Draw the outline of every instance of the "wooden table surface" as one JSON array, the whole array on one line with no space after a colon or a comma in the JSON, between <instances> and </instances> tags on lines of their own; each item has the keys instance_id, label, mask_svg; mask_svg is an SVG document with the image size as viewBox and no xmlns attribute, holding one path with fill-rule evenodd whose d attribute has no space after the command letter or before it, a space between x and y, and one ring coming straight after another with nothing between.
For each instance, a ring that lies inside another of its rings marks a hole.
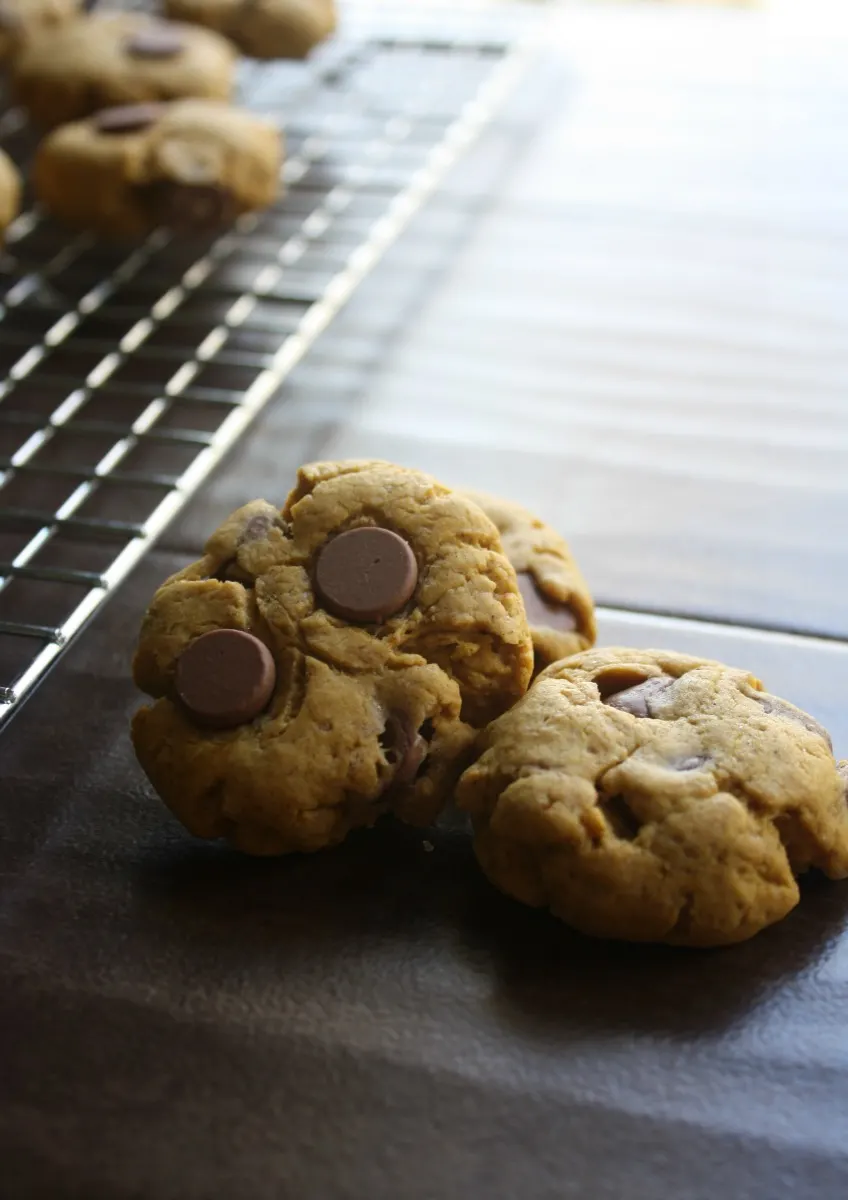
<instances>
[{"instance_id":1,"label":"wooden table surface","mask_svg":"<svg viewBox=\"0 0 848 1200\"><path fill-rule=\"evenodd\" d=\"M18 1198L296 1200L563 1200L835 1200L848 1194L848 886L812 881L796 914L746 945L708 955L606 945L571 935L556 921L500 898L478 873L462 826L421 833L389 824L318 857L259 864L189 840L153 799L132 758L126 727L138 700L127 675L128 657L149 593L191 555L220 517L258 491L280 502L299 461L317 457L378 455L428 469L449 482L485 487L531 505L569 536L599 600L604 642L675 647L744 665L831 727L838 754L848 755L848 638L845 447L848 442L848 35L840 5L782 3L755 9L600 3L563 7L544 54L514 102L357 296L221 469L0 736L5 821L0 858L0 1196Z\"/></svg>"}]
</instances>

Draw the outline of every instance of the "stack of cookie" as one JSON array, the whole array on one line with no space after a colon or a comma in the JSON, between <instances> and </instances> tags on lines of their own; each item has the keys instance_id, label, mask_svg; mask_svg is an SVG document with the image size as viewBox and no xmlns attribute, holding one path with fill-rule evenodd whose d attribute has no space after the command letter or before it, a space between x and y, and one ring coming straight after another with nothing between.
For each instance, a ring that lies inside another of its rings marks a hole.
<instances>
[{"instance_id":1,"label":"stack of cookie","mask_svg":"<svg viewBox=\"0 0 848 1200\"><path fill-rule=\"evenodd\" d=\"M169 0L165 11L172 21L130 12L83 13L83 0L0 0L0 57L9 67L12 94L38 128L50 132L37 151L33 172L34 194L46 209L65 224L108 236L137 237L160 225L188 231L204 231L271 204L278 192L283 149L281 135L273 125L231 105L238 51L261 58L302 58L335 28L334 0ZM18 212L21 182L12 163L0 151L0 234Z\"/></svg>"},{"instance_id":2,"label":"stack of cookie","mask_svg":"<svg viewBox=\"0 0 848 1200\"><path fill-rule=\"evenodd\" d=\"M848 877L848 763L836 764L827 732L801 710L771 695L747 672L679 654L622 649L596 650L592 599L564 540L524 510L489 497L456 492L418 472L381 462L328 462L304 467L282 510L258 500L237 511L210 537L202 558L161 585L146 614L134 663L135 682L155 700L136 714L132 729L137 756L156 790L191 832L260 855L321 850L386 813L415 824L432 823L453 800L473 817L477 859L495 885L526 904L546 907L578 930L600 936L706 946L738 942L784 916L799 902L797 876L812 867L834 878Z\"/></svg>"}]
</instances>

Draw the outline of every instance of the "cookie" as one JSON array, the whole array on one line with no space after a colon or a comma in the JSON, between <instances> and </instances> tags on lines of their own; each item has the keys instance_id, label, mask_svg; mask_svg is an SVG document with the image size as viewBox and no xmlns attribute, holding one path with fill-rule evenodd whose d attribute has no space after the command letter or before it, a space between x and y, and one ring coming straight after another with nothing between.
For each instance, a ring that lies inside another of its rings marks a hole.
<instances>
[{"instance_id":1,"label":"cookie","mask_svg":"<svg viewBox=\"0 0 848 1200\"><path fill-rule=\"evenodd\" d=\"M167 581L155 595L144 622L134 663L135 682L156 701L135 714L132 736L139 761L160 796L193 834L224 839L255 855L311 851L336 843L353 827L369 825L387 811L418 825L432 821L447 801L476 731L515 702L527 688L533 664L532 645L514 572L503 552L496 529L479 508L424 474L377 462L341 462L304 466L282 511L261 500L241 508L209 539L203 558Z\"/></svg>"},{"instance_id":2,"label":"cookie","mask_svg":"<svg viewBox=\"0 0 848 1200\"><path fill-rule=\"evenodd\" d=\"M800 900L796 876L814 867L836 880L848 875L847 765L834 762L828 733L811 717L766 691L754 676L718 663L661 651L606 649L585 652L548 668L519 703L481 735L476 763L465 772L457 788L457 802L474 817L476 854L485 873L498 888L529 905L545 907L579 931L601 937L703 946L737 943L785 916Z\"/></svg>"},{"instance_id":3,"label":"cookie","mask_svg":"<svg viewBox=\"0 0 848 1200\"><path fill-rule=\"evenodd\" d=\"M273 202L279 190L283 142L276 128L251 114L214 101L186 100L162 105L150 103L106 109L88 119L60 127L47 137L37 152L33 170L33 185L37 198L50 213L65 224L111 236L139 236L160 225L191 232L211 230L248 211L264 208Z\"/></svg>"},{"instance_id":4,"label":"cookie","mask_svg":"<svg viewBox=\"0 0 848 1200\"><path fill-rule=\"evenodd\" d=\"M21 182L17 169L6 154L0 149L0 239L4 235L7 228L19 213L21 198Z\"/></svg>"},{"instance_id":5,"label":"cookie","mask_svg":"<svg viewBox=\"0 0 848 1200\"><path fill-rule=\"evenodd\" d=\"M12 66L12 93L36 124L47 129L85 117L105 107L192 97L227 100L233 90L236 55L234 47L217 33L188 25L156 20L144 14L112 12L77 18L43 34L24 47Z\"/></svg>"},{"instance_id":6,"label":"cookie","mask_svg":"<svg viewBox=\"0 0 848 1200\"><path fill-rule=\"evenodd\" d=\"M463 493L480 506L498 528L505 551L517 573L534 644L536 673L560 659L592 647L596 637L594 606L591 594L566 542L558 533L520 505L482 493L467 490Z\"/></svg>"},{"instance_id":7,"label":"cookie","mask_svg":"<svg viewBox=\"0 0 848 1200\"><path fill-rule=\"evenodd\" d=\"M169 17L214 29L228 37L244 54L261 59L302 59L319 43L329 36L336 28L336 12L333 0L166 0L165 11Z\"/></svg>"},{"instance_id":8,"label":"cookie","mask_svg":"<svg viewBox=\"0 0 848 1200\"><path fill-rule=\"evenodd\" d=\"M77 16L83 6L82 0L0 0L0 62L5 62L18 53L22 46L45 31L60 25Z\"/></svg>"}]
</instances>

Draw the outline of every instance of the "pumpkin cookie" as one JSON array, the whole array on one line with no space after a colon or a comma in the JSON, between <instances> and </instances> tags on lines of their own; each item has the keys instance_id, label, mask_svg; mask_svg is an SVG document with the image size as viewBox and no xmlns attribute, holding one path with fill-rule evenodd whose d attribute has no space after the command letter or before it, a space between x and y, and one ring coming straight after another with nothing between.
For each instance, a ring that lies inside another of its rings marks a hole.
<instances>
[{"instance_id":1,"label":"pumpkin cookie","mask_svg":"<svg viewBox=\"0 0 848 1200\"><path fill-rule=\"evenodd\" d=\"M225 38L210 30L155 19L140 13L113 12L75 18L27 43L12 65L12 92L35 124L47 129L85 117L106 107L193 97L228 100L234 85L236 50Z\"/></svg>"},{"instance_id":2,"label":"pumpkin cookie","mask_svg":"<svg viewBox=\"0 0 848 1200\"><path fill-rule=\"evenodd\" d=\"M544 906L578 930L601 937L707 946L739 942L785 916L799 902L797 876L813 866L836 880L848 876L848 805L846 801L846 764L836 765L827 732L813 719L790 704L763 691L760 682L748 673L712 662L666 652L613 649L586 652L547 668L520 702L481 735L478 761L462 775L457 802L474 816L476 854L494 885L529 905Z\"/></svg>"},{"instance_id":3,"label":"pumpkin cookie","mask_svg":"<svg viewBox=\"0 0 848 1200\"><path fill-rule=\"evenodd\" d=\"M143 626L134 665L135 682L156 701L136 714L132 735L140 762L162 798L193 834L225 838L248 852L263 854L318 850L389 811L413 823L431 822L445 805L476 730L510 707L525 691L532 671L532 645L514 572L502 549L496 529L477 506L421 473L378 462L341 462L305 466L282 511L261 500L238 511L210 538L203 558L166 582L154 597Z\"/></svg>"},{"instance_id":4,"label":"pumpkin cookie","mask_svg":"<svg viewBox=\"0 0 848 1200\"><path fill-rule=\"evenodd\" d=\"M212 230L244 213L269 206L279 191L283 141L273 126L249 113L213 101L189 100L166 105L144 104L107 109L86 120L60 127L41 144L34 163L33 182L37 197L50 213L67 225L113 236L139 236L160 225L190 232Z\"/></svg>"}]
</instances>

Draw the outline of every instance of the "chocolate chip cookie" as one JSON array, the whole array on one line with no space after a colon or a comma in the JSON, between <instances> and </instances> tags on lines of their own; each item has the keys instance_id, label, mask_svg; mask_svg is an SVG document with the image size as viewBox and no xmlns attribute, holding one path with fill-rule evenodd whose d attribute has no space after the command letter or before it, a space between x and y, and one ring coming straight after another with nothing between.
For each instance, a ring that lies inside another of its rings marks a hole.
<instances>
[{"instance_id":1,"label":"chocolate chip cookie","mask_svg":"<svg viewBox=\"0 0 848 1200\"><path fill-rule=\"evenodd\" d=\"M53 216L70 226L113 236L139 236L160 225L190 232L210 231L246 212L271 205L279 191L282 154L281 136L273 126L249 113L213 101L187 100L166 104L149 103L105 109L89 119L60 127L47 137L37 152L33 170L33 186L38 199Z\"/></svg>"},{"instance_id":2,"label":"chocolate chip cookie","mask_svg":"<svg viewBox=\"0 0 848 1200\"><path fill-rule=\"evenodd\" d=\"M0 149L0 240L4 234L7 228L19 213L21 197L21 182L17 169L6 154Z\"/></svg>"},{"instance_id":3,"label":"chocolate chip cookie","mask_svg":"<svg viewBox=\"0 0 848 1200\"><path fill-rule=\"evenodd\" d=\"M5 62L18 53L22 46L45 31L64 23L77 15L83 7L82 0L0 0L0 62Z\"/></svg>"},{"instance_id":4,"label":"chocolate chip cookie","mask_svg":"<svg viewBox=\"0 0 848 1200\"><path fill-rule=\"evenodd\" d=\"M424 474L377 462L340 462L304 466L282 511L260 500L237 511L208 541L203 558L164 583L155 596L144 621L134 665L135 682L156 701L136 714L132 735L139 760L158 793L190 831L202 837L224 837L245 851L260 854L318 850L389 811L414 824L432 821L449 797L475 731L511 706L527 688L533 665L532 645L514 572L503 552L496 529L479 508Z\"/></svg>"},{"instance_id":5,"label":"chocolate chip cookie","mask_svg":"<svg viewBox=\"0 0 848 1200\"><path fill-rule=\"evenodd\" d=\"M576 930L602 937L706 946L739 942L785 916L800 900L796 876L813 867L836 879L848 876L848 811L845 764L835 763L828 734L812 717L765 691L753 675L717 663L660 651L613 649L586 652L549 667L511 711L493 723L480 739L478 761L465 772L456 791L459 804L474 816L476 856L493 884L528 905L548 907Z\"/></svg>"},{"instance_id":6,"label":"chocolate chip cookie","mask_svg":"<svg viewBox=\"0 0 848 1200\"><path fill-rule=\"evenodd\" d=\"M224 34L247 55L262 59L301 59L335 30L336 12L333 0L166 0L165 11L169 17L205 26Z\"/></svg>"},{"instance_id":7,"label":"chocolate chip cookie","mask_svg":"<svg viewBox=\"0 0 848 1200\"><path fill-rule=\"evenodd\" d=\"M535 668L537 672L554 662L592 646L596 636L594 606L591 594L566 542L558 533L520 505L479 492L465 491L466 495L481 507L498 528L505 551L517 573L534 644Z\"/></svg>"},{"instance_id":8,"label":"chocolate chip cookie","mask_svg":"<svg viewBox=\"0 0 848 1200\"><path fill-rule=\"evenodd\" d=\"M12 66L12 93L37 125L48 128L83 118L105 107L193 97L227 100L233 90L236 53L232 44L215 32L183 24L156 20L143 14L112 12L77 18L42 34L24 47Z\"/></svg>"}]
</instances>

